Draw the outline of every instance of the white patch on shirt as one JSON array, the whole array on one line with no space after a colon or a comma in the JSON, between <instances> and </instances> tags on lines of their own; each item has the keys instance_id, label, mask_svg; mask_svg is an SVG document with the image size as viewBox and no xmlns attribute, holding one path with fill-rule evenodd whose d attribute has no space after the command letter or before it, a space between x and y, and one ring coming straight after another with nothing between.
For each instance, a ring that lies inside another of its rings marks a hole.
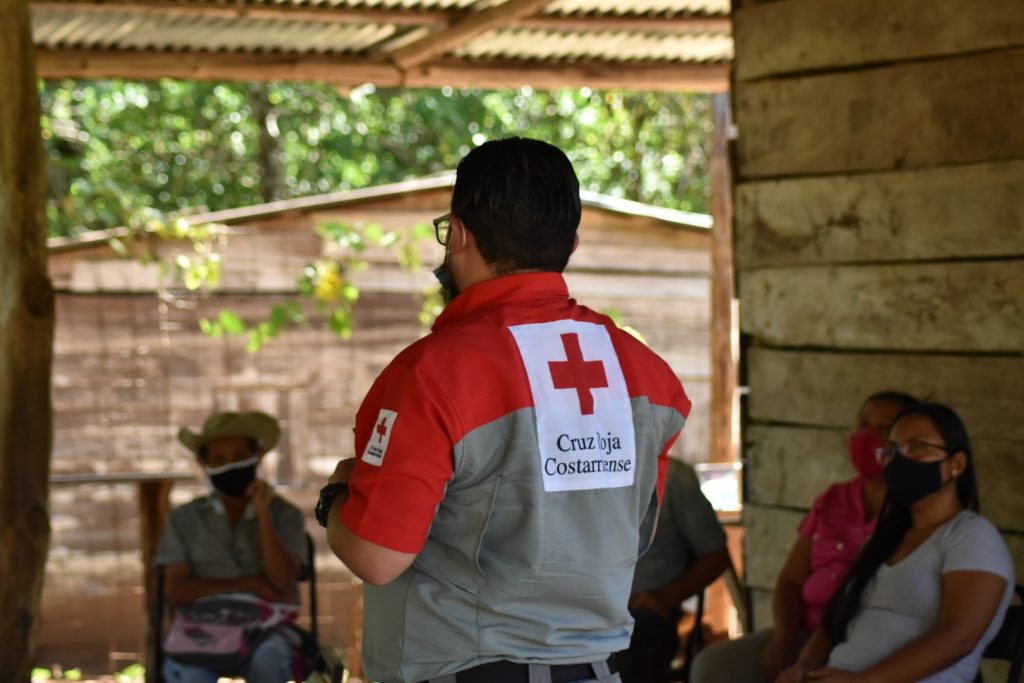
<instances>
[{"instance_id":1,"label":"white patch on shirt","mask_svg":"<svg viewBox=\"0 0 1024 683\"><path fill-rule=\"evenodd\" d=\"M362 457L363 461L375 466L381 466L386 453L393 429L398 416L396 411L381 409L374 424Z\"/></svg>"},{"instance_id":2,"label":"white patch on shirt","mask_svg":"<svg viewBox=\"0 0 1024 683\"><path fill-rule=\"evenodd\" d=\"M571 320L522 325L511 327L528 375L535 408L543 489L548 492L613 488L631 486L634 481L636 453L630 397L620 364L607 329L601 325Z\"/></svg>"}]
</instances>

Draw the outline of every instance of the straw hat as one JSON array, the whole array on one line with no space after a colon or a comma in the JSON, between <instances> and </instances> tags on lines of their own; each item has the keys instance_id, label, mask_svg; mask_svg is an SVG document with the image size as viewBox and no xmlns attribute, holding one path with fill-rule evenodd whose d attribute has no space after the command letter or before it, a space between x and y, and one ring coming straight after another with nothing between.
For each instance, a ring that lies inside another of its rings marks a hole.
<instances>
[{"instance_id":1,"label":"straw hat","mask_svg":"<svg viewBox=\"0 0 1024 683\"><path fill-rule=\"evenodd\" d=\"M267 452L277 444L280 434L280 426L275 418L262 412L252 411L243 413L229 412L216 413L206 418L201 432L195 433L184 427L179 430L178 439L194 454L199 455L199 449L212 440L223 437L241 437L257 440L261 452Z\"/></svg>"}]
</instances>

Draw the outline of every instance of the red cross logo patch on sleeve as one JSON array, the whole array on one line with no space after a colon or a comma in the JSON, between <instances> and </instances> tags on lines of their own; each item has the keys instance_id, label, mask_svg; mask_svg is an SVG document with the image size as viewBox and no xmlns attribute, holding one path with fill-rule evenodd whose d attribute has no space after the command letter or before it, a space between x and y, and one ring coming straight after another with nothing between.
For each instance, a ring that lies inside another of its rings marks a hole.
<instances>
[{"instance_id":1,"label":"red cross logo patch on sleeve","mask_svg":"<svg viewBox=\"0 0 1024 683\"><path fill-rule=\"evenodd\" d=\"M384 459L398 413L387 409L381 409L362 456L362 460L372 465L380 466Z\"/></svg>"},{"instance_id":2,"label":"red cross logo patch on sleeve","mask_svg":"<svg viewBox=\"0 0 1024 683\"><path fill-rule=\"evenodd\" d=\"M545 491L565 491L632 486L636 459L632 406L622 369L607 329L601 325L571 320L510 327L526 369L534 402L540 459L539 465Z\"/></svg>"}]
</instances>

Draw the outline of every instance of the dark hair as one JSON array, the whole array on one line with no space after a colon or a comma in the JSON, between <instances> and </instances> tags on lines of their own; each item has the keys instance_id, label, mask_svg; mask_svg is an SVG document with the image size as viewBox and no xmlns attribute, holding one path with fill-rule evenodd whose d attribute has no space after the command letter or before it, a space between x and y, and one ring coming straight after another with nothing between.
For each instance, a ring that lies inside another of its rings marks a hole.
<instances>
[{"instance_id":1,"label":"dark hair","mask_svg":"<svg viewBox=\"0 0 1024 683\"><path fill-rule=\"evenodd\" d=\"M260 442L256 439L248 437L244 437L249 445L252 455L258 455L260 450ZM197 453L200 459L205 463L207 460L208 455L207 450L207 444L205 443L197 447Z\"/></svg>"},{"instance_id":2,"label":"dark hair","mask_svg":"<svg viewBox=\"0 0 1024 683\"><path fill-rule=\"evenodd\" d=\"M873 394L866 398L862 404L862 408L869 403L880 401L887 401L899 404L903 410L920 403L919 399L907 393L891 390L885 390Z\"/></svg>"},{"instance_id":3,"label":"dark hair","mask_svg":"<svg viewBox=\"0 0 1024 683\"><path fill-rule=\"evenodd\" d=\"M845 579L827 605L824 616L823 625L831 643L837 645L845 640L847 627L859 609L863 590L884 561L888 559L900 544L912 524L911 510L896 503L891 497L887 497L877 523L875 531L858 555ZM980 508L971 445L965 426L954 410L943 404L923 402L908 406L895 417L893 425L909 416L920 415L929 419L941 434L949 455L962 452L966 455L967 465L956 481L957 495L963 508L977 512Z\"/></svg>"},{"instance_id":4,"label":"dark hair","mask_svg":"<svg viewBox=\"0 0 1024 683\"><path fill-rule=\"evenodd\" d=\"M502 273L525 270L563 271L573 250L581 213L578 179L567 156L555 146L538 140L513 137L487 142L471 151L458 165L451 210L474 236L483 259Z\"/></svg>"}]
</instances>

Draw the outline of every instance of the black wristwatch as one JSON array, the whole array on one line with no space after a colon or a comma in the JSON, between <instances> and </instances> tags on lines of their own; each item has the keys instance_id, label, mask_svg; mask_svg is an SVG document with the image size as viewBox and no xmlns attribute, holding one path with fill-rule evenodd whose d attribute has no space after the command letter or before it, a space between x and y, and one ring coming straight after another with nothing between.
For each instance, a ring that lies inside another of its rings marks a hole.
<instances>
[{"instance_id":1,"label":"black wristwatch","mask_svg":"<svg viewBox=\"0 0 1024 683\"><path fill-rule=\"evenodd\" d=\"M326 528L328 524L328 517L332 506L335 499L340 493L348 491L348 485L344 483L329 483L320 490L319 498L314 510L314 514L316 519L320 525Z\"/></svg>"}]
</instances>

